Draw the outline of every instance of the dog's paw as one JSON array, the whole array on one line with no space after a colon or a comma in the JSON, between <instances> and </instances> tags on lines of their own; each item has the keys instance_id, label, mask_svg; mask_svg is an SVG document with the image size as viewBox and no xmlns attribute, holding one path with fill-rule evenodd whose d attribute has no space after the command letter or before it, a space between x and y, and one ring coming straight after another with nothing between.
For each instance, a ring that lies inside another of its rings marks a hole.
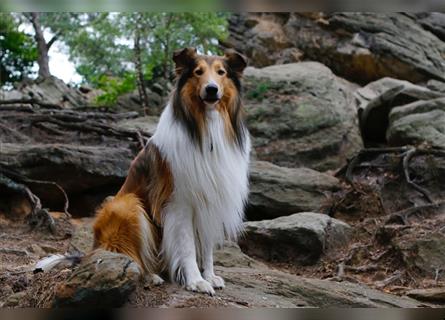
<instances>
[{"instance_id":1,"label":"dog's paw","mask_svg":"<svg viewBox=\"0 0 445 320\"><path fill-rule=\"evenodd\" d=\"M153 285L158 286L162 285L165 281L158 275L157 274L153 274L151 280Z\"/></svg>"},{"instance_id":2,"label":"dog's paw","mask_svg":"<svg viewBox=\"0 0 445 320\"><path fill-rule=\"evenodd\" d=\"M204 275L204 279L208 281L212 286L213 288L218 289L222 289L225 287L225 283L222 277L211 274L213 275Z\"/></svg>"},{"instance_id":3,"label":"dog's paw","mask_svg":"<svg viewBox=\"0 0 445 320\"><path fill-rule=\"evenodd\" d=\"M208 281L204 280L199 280L197 281L191 282L190 284L186 285L186 290L192 291L195 292L205 293L211 295L212 297L215 293L215 292L212 286Z\"/></svg>"},{"instance_id":4,"label":"dog's paw","mask_svg":"<svg viewBox=\"0 0 445 320\"><path fill-rule=\"evenodd\" d=\"M162 285L165 281L157 274L149 274L145 276L144 281L144 288L154 286L158 286Z\"/></svg>"}]
</instances>

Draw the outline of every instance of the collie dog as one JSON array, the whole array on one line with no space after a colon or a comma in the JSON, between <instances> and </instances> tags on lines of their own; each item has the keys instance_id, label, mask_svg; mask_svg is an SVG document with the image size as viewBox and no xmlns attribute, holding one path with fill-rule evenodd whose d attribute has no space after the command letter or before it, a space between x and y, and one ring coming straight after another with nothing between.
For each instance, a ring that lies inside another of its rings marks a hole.
<instances>
[{"instance_id":1,"label":"collie dog","mask_svg":"<svg viewBox=\"0 0 445 320\"><path fill-rule=\"evenodd\" d=\"M233 50L226 51L224 57L199 55L193 47L175 52L173 58L176 68L176 86L161 116L155 133L144 148L132 162L126 181L117 194L104 202L98 211L94 226L95 247L126 254L136 261L147 275L151 275L156 282L162 280L156 275L166 269L172 280L184 286L188 290L214 295L214 289L225 287L223 279L215 275L213 265L213 250L226 239L235 240L242 229L244 207L248 194L248 169L251 144L249 135L243 120L240 79L247 63L244 57Z\"/></svg>"}]
</instances>

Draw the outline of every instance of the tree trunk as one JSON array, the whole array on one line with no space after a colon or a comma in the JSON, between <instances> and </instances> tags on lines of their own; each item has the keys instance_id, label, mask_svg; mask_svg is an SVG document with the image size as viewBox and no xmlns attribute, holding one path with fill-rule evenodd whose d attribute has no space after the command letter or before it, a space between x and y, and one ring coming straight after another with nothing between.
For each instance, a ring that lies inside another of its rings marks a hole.
<instances>
[{"instance_id":1,"label":"tree trunk","mask_svg":"<svg viewBox=\"0 0 445 320\"><path fill-rule=\"evenodd\" d=\"M49 78L51 76L49 68L49 54L48 56L49 47L46 42L44 36L42 28L40 24L39 17L39 13L35 12L32 12L30 18L32 24L35 32L35 40L37 44L38 54L38 62L37 60L39 66L38 77L42 79Z\"/></svg>"},{"instance_id":2,"label":"tree trunk","mask_svg":"<svg viewBox=\"0 0 445 320\"><path fill-rule=\"evenodd\" d=\"M147 92L144 83L144 77L142 67L141 49L140 38L140 31L139 26L136 26L135 36L134 43L134 54L136 73L136 78L138 91L143 109L145 115L148 107L149 107L148 98Z\"/></svg>"}]
</instances>

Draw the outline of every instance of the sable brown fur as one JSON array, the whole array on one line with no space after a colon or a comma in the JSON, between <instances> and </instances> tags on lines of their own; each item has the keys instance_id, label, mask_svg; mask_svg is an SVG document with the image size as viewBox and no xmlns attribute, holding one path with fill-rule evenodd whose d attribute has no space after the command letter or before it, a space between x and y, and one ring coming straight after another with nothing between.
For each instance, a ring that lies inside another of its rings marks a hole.
<instances>
[{"instance_id":1,"label":"sable brown fur","mask_svg":"<svg viewBox=\"0 0 445 320\"><path fill-rule=\"evenodd\" d=\"M162 158L157 147L150 143L132 161L127 178L123 185L115 197L105 201L97 213L94 225L95 247L128 255L133 259L148 273L156 273L160 271L160 262L156 260L161 238L162 208L168 200L173 190L173 179L168 165ZM148 231L144 239L141 221L147 221ZM144 258L141 254L145 249L151 257L150 259Z\"/></svg>"}]
</instances>

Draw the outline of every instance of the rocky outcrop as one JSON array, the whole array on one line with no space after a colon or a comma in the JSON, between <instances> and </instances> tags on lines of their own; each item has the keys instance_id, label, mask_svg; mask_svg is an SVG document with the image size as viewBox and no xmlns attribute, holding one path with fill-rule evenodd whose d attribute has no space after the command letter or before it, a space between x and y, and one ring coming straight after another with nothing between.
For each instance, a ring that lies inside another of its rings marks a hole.
<instances>
[{"instance_id":1,"label":"rocky outcrop","mask_svg":"<svg viewBox=\"0 0 445 320\"><path fill-rule=\"evenodd\" d=\"M421 301L427 301L429 302L445 304L445 287L439 287L435 288L423 289L418 289L412 290L407 293L407 296L414 298Z\"/></svg>"},{"instance_id":2,"label":"rocky outcrop","mask_svg":"<svg viewBox=\"0 0 445 320\"><path fill-rule=\"evenodd\" d=\"M68 109L1 105L0 110L0 140L1 144L0 161L0 205L0 211L6 212L11 211L7 207L15 207L12 201L18 197L28 199L25 184L42 200L42 205L53 210L62 210L66 202L59 186L64 190L70 201L69 211L74 215L89 216L105 197L116 192L125 179L130 163L150 135L143 130L128 129L115 123L132 119L138 114L132 113L117 114L103 111L76 111Z\"/></svg>"},{"instance_id":3,"label":"rocky outcrop","mask_svg":"<svg viewBox=\"0 0 445 320\"><path fill-rule=\"evenodd\" d=\"M51 77L43 80L22 82L17 89L10 91L0 91L0 100L23 100L34 99L49 104L57 105L65 107L77 107L86 105L88 102L86 95L83 94L81 90L72 87L64 83L62 80L55 77Z\"/></svg>"},{"instance_id":4,"label":"rocky outcrop","mask_svg":"<svg viewBox=\"0 0 445 320\"><path fill-rule=\"evenodd\" d=\"M322 173L306 168L290 168L280 167L264 161L255 161L251 163L250 172L250 188L248 206L246 211L247 215L250 220L258 220L274 218L304 211L319 211L331 193L340 190L340 181L330 175Z\"/></svg>"},{"instance_id":5,"label":"rocky outcrop","mask_svg":"<svg viewBox=\"0 0 445 320\"><path fill-rule=\"evenodd\" d=\"M143 117L139 117L131 119L127 119L120 121L116 124L116 126L125 130L136 132L140 131L145 133L151 137L154 133L156 129L159 119L159 117L155 116L145 116Z\"/></svg>"},{"instance_id":6,"label":"rocky outcrop","mask_svg":"<svg viewBox=\"0 0 445 320\"><path fill-rule=\"evenodd\" d=\"M53 307L118 307L123 305L127 300L129 296L135 289L142 276L139 266L134 262L124 255L101 250L97 250L84 258L81 264L65 282L59 284L55 289L55 295L53 303Z\"/></svg>"},{"instance_id":7,"label":"rocky outcrop","mask_svg":"<svg viewBox=\"0 0 445 320\"><path fill-rule=\"evenodd\" d=\"M354 86L335 76L327 67L315 62L304 62L293 64L272 66L260 69L254 68L247 68L245 72L247 123L253 138L253 144L258 159L269 161L281 166L292 167L304 166L318 170L325 170L337 168L344 164L347 157L354 153L362 147L357 123L356 112L353 103L353 94Z\"/></svg>"},{"instance_id":8,"label":"rocky outcrop","mask_svg":"<svg viewBox=\"0 0 445 320\"><path fill-rule=\"evenodd\" d=\"M347 243L351 230L350 226L343 222L323 214L308 212L303 212L284 217L280 217L272 220L252 221L245 223L245 233L240 243L241 248L248 254L267 260L272 261L289 262L294 264L307 265L316 263L322 254L331 248L344 245Z\"/></svg>"},{"instance_id":9,"label":"rocky outcrop","mask_svg":"<svg viewBox=\"0 0 445 320\"><path fill-rule=\"evenodd\" d=\"M235 48L248 55L254 65L260 67L278 63L305 60L319 61L329 67L337 74L355 82L366 83L384 77L392 77L417 82L432 78L445 81L445 43L443 39L444 14L439 13L435 14L375 13L344 12L327 14L319 13L246 13L235 15L230 22L230 37L224 44ZM285 58L280 61L278 52L285 52Z\"/></svg>"},{"instance_id":10,"label":"rocky outcrop","mask_svg":"<svg viewBox=\"0 0 445 320\"><path fill-rule=\"evenodd\" d=\"M366 145L381 144L387 143L394 146L399 146L409 144L417 144L425 142L434 146L444 147L445 139L443 128L445 113L444 101L445 97L444 93L413 84L409 82L390 78L383 78L357 90L355 94L357 99L357 106L359 115L361 134Z\"/></svg>"},{"instance_id":11,"label":"rocky outcrop","mask_svg":"<svg viewBox=\"0 0 445 320\"><path fill-rule=\"evenodd\" d=\"M146 88L148 99L148 107L144 110L142 106L141 100L137 91L132 92L124 94L118 97L115 103L110 107L114 110L121 112L132 112L130 111L138 112L139 115L160 115L164 106L165 99L159 94L153 91L148 88Z\"/></svg>"}]
</instances>

